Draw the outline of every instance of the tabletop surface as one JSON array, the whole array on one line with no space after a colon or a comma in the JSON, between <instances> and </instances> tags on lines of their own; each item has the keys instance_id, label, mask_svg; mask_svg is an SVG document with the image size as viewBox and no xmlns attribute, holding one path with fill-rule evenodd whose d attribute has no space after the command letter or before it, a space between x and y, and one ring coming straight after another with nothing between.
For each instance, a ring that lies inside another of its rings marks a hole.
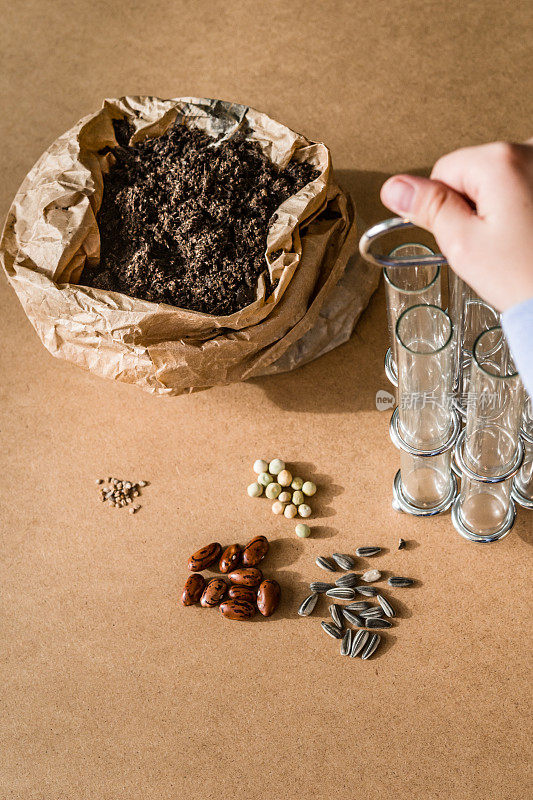
<instances>
[{"instance_id":1,"label":"tabletop surface","mask_svg":"<svg viewBox=\"0 0 533 800\"><path fill-rule=\"evenodd\" d=\"M419 520L392 511L390 486L399 461L388 435L388 414L375 410L376 391L389 388L382 367L387 338L382 287L374 296L349 343L293 373L170 399L156 399L132 387L105 381L49 356L2 276L1 486L2 566L2 760L0 796L6 800L156 800L224 797L314 799L334 797L508 800L527 796L531 725L529 592L532 517L521 509L513 533L494 546L475 546L456 535L449 516ZM527 46L527 2L485 0L481 3L381 0L306 3L166 0L124 3L30 0L2 5L0 208L3 218L23 177L50 142L109 97L131 94L214 96L249 104L330 147L339 181L350 192L367 224L389 215L378 202L379 185L394 170L427 171L441 154L457 147L502 138L521 140L531 135L531 85ZM340 658L337 644L320 630L325 603L307 620L295 616L309 581L321 577L313 559L334 551L351 553L366 543L385 548L371 566L417 579L416 587L391 591L400 615L372 660ZM188 554L209 541L245 541L258 532L268 536L272 547L264 570L282 584L284 602L272 618L232 624L215 611L179 605ZM253 459L280 455L319 484L311 539L296 539L291 521L271 515L266 502L246 497ZM99 505L95 480L109 475L150 481L137 515ZM396 550L400 535L409 542L405 551Z\"/></svg>"}]
</instances>

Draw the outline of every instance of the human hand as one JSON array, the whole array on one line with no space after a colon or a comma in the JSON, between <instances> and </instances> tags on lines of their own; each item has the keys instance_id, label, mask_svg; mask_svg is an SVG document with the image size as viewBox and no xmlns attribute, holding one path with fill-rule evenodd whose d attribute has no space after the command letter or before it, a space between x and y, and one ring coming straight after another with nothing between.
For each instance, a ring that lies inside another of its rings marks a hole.
<instances>
[{"instance_id":1,"label":"human hand","mask_svg":"<svg viewBox=\"0 0 533 800\"><path fill-rule=\"evenodd\" d=\"M429 179L404 174L391 177L381 187L381 201L391 210L433 233L441 250L456 273L484 299L501 312L533 296L533 138L522 145L499 142L461 149L444 156L436 162Z\"/></svg>"}]
</instances>

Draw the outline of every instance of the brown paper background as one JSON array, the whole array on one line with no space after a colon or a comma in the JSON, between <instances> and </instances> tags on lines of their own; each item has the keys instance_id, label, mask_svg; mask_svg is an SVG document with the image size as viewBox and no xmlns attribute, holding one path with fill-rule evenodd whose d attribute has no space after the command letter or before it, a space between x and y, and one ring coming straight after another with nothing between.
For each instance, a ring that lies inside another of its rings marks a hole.
<instances>
[{"instance_id":1,"label":"brown paper background","mask_svg":"<svg viewBox=\"0 0 533 800\"><path fill-rule=\"evenodd\" d=\"M382 289L373 299L349 343L295 372L164 401L92 376L46 355L7 283L2 278L1 363L2 690L0 796L9 800L207 800L233 796L319 800L348 796L382 799L513 800L528 796L531 724L529 575L533 518L521 509L514 532L496 546L478 547L457 536L448 517L423 521L395 514L389 502L398 457L388 438L388 415L375 410L375 392L388 387L381 366L387 338ZM378 186L392 170L426 170L440 154L454 147L502 137L521 139L531 135L531 77L527 55L526 2L396 2L222 2L44 3L29 2L3 6L0 210L3 217L23 177L47 145L104 97L130 93L210 95L247 103L330 147L338 175L369 223L387 215L377 201ZM372 564L419 578L417 588L394 592L403 613L377 658L366 663L342 658L319 627L319 616L304 621L292 615L307 581L318 576L314 556L376 542L391 550ZM283 606L272 620L227 624L216 611L180 608L176 603L189 551L204 541L242 539L260 531L274 542L265 570L278 576L285 592ZM295 540L291 522L272 517L263 502L244 495L254 457L280 454L321 484L313 540ZM98 506L94 478L108 473L153 481L137 517ZM394 550L399 534L413 543L404 553Z\"/></svg>"}]
</instances>

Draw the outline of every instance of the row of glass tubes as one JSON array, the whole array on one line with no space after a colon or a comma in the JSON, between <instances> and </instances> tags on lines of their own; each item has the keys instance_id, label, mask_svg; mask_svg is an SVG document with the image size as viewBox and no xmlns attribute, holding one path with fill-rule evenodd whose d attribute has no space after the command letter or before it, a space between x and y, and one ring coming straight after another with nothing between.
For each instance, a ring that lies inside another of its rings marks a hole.
<instances>
[{"instance_id":1,"label":"row of glass tubes","mask_svg":"<svg viewBox=\"0 0 533 800\"><path fill-rule=\"evenodd\" d=\"M515 516L514 500L528 508L533 508L533 403L524 393L495 309L480 299L452 270L448 269L449 311L442 310L441 267L422 264L418 266L397 265L384 268L388 320L391 344L385 360L386 373L397 390L397 405L391 421L391 437L400 450L400 468L394 482L394 506L410 513L424 515L439 513L452 506L452 520L457 530L465 537L477 541L492 541L502 537L512 526ZM406 244L394 249L388 258L414 257L432 254L430 249L420 244ZM459 493L456 476L462 479Z\"/></svg>"}]
</instances>

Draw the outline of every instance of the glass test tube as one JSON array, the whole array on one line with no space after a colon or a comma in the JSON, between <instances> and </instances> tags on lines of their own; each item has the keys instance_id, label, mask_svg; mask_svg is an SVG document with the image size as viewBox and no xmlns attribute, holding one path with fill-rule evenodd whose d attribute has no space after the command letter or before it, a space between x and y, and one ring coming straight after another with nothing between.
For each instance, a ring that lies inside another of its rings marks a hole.
<instances>
[{"instance_id":1,"label":"glass test tube","mask_svg":"<svg viewBox=\"0 0 533 800\"><path fill-rule=\"evenodd\" d=\"M383 268L384 275L389 333L391 344L385 359L385 365L387 376L393 385L397 386L396 324L402 312L408 308L420 304L429 304L440 306L441 302L441 273L440 266L429 266L421 264L416 266L395 266ZM408 243L397 247L389 253L389 257L414 257L434 254L430 248L418 243Z\"/></svg>"},{"instance_id":2,"label":"glass test tube","mask_svg":"<svg viewBox=\"0 0 533 800\"><path fill-rule=\"evenodd\" d=\"M448 272L449 304L449 312L454 328L454 380L455 406L465 417L468 392L468 384L474 343L480 333L493 327L498 326L500 319L499 313L491 306L480 298L473 289L460 278L449 267Z\"/></svg>"},{"instance_id":3,"label":"glass test tube","mask_svg":"<svg viewBox=\"0 0 533 800\"><path fill-rule=\"evenodd\" d=\"M515 511L511 496L513 478L521 461L522 448L518 440L523 407L523 388L518 374L511 359L510 352L501 327L497 326L480 334L474 345L470 373L466 420L463 445L458 443L456 459L462 473L461 490L455 503L452 518L457 529L464 537L477 541L490 542L500 538L510 530L514 521Z\"/></svg>"},{"instance_id":4,"label":"glass test tube","mask_svg":"<svg viewBox=\"0 0 533 800\"><path fill-rule=\"evenodd\" d=\"M412 507L438 514L450 505L455 495L456 483L451 470L451 452L458 430L456 415L452 408L453 348L453 326L447 313L434 305L418 305L404 311L397 322L396 332L398 363L398 396L397 429L401 454L401 467L395 483L401 480L401 494ZM416 455L412 450L430 452L440 450L436 455Z\"/></svg>"},{"instance_id":5,"label":"glass test tube","mask_svg":"<svg viewBox=\"0 0 533 800\"><path fill-rule=\"evenodd\" d=\"M533 509L533 399L527 396L524 406L521 429L521 435L524 446L524 459L520 470L514 480L514 484L512 496L515 501L525 508Z\"/></svg>"}]
</instances>

